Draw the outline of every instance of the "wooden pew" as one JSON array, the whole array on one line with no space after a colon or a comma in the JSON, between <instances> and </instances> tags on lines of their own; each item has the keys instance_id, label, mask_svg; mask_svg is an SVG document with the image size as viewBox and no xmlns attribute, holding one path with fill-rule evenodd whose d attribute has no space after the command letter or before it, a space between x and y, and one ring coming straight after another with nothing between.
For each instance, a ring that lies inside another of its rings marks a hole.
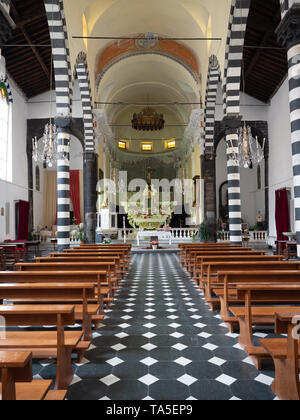
<instances>
[{"instance_id":1,"label":"wooden pew","mask_svg":"<svg viewBox=\"0 0 300 420\"><path fill-rule=\"evenodd\" d=\"M85 339L89 342L92 336L92 321L97 327L104 317L104 307L103 302L110 293L110 288L101 286L101 277L104 278L107 272L93 271L65 271L61 272L55 271L19 271L17 272L0 272L0 283L10 283L14 284L31 283L46 283L50 285L61 285L60 290L55 291L51 296L50 292L48 297L38 293L34 294L30 294L30 289L27 297L24 292L22 296L9 299L14 303L21 304L44 304L48 303L57 304L74 304L76 320L82 322ZM85 284L89 287L92 283L96 287L94 295L86 296L84 288L78 292L74 300L75 292L70 296L68 289L78 284L80 285ZM65 291L62 287L65 286Z\"/></svg>"},{"instance_id":2,"label":"wooden pew","mask_svg":"<svg viewBox=\"0 0 300 420\"><path fill-rule=\"evenodd\" d=\"M4 248L2 247L0 247L0 265L1 269L5 271L6 269L6 256L4 250Z\"/></svg>"},{"instance_id":3,"label":"wooden pew","mask_svg":"<svg viewBox=\"0 0 300 420\"><path fill-rule=\"evenodd\" d=\"M52 383L52 380L38 380L32 381L32 352L0 351L0 400L5 401L39 401L45 399ZM66 392L63 390L61 396L65 396Z\"/></svg>"},{"instance_id":4,"label":"wooden pew","mask_svg":"<svg viewBox=\"0 0 300 420\"><path fill-rule=\"evenodd\" d=\"M272 384L272 391L282 400L300 400L299 364L300 352L300 338L294 335L295 328L297 329L296 333L299 334L300 307L297 311L275 313L275 334L287 334L287 339L260 339L260 342L273 359L275 367L275 379ZM298 321L294 321L294 316L298 316Z\"/></svg>"},{"instance_id":5,"label":"wooden pew","mask_svg":"<svg viewBox=\"0 0 300 420\"><path fill-rule=\"evenodd\" d=\"M221 286L217 282L218 278L212 276L218 274L218 272L235 271L263 271L267 270L274 271L278 270L288 271L286 270L296 271L300 270L300 262L294 261L271 261L263 260L259 261L254 258L251 260L246 261L210 262L204 262L202 265L202 275L201 282L204 288L207 304L211 298L213 301L212 291L214 286L219 287ZM203 276L206 274L206 277Z\"/></svg>"},{"instance_id":6,"label":"wooden pew","mask_svg":"<svg viewBox=\"0 0 300 420\"><path fill-rule=\"evenodd\" d=\"M220 285L213 289L214 293L220 298L220 302L221 308L220 313L224 321L230 323L237 323L237 318L230 316L230 311L229 307L233 305L243 304L245 301L244 297L238 299L237 290L237 285L252 285L259 286L260 283L272 285L272 283L289 283L293 282L296 283L300 282L300 271L289 270L263 271L256 270L258 271L230 271L218 272L217 284ZM257 300L252 298L253 303L262 302L257 295ZM269 302L276 303L276 300L270 298Z\"/></svg>"},{"instance_id":7,"label":"wooden pew","mask_svg":"<svg viewBox=\"0 0 300 420\"><path fill-rule=\"evenodd\" d=\"M233 245L230 243L198 243L196 244L178 244L178 248L180 249L180 263L183 265L186 253L191 249L198 250L196 249L208 248L213 249L217 246L222 248L223 249L227 249L236 247L237 248L241 248L241 246L239 245Z\"/></svg>"},{"instance_id":8,"label":"wooden pew","mask_svg":"<svg viewBox=\"0 0 300 420\"><path fill-rule=\"evenodd\" d=\"M190 255L191 252L196 251L213 251L222 250L226 251L231 250L244 249L240 246L233 245L225 246L217 244L201 244L201 245L186 247L181 249L180 252L180 260L182 265L184 266L189 259Z\"/></svg>"},{"instance_id":9,"label":"wooden pew","mask_svg":"<svg viewBox=\"0 0 300 420\"><path fill-rule=\"evenodd\" d=\"M82 262L89 263L110 263L115 265L114 271L116 276L120 278L126 273L123 267L121 267L120 260L120 256L98 257L84 257L62 256L60 257L36 257L35 259L36 263L73 263L82 263Z\"/></svg>"},{"instance_id":10,"label":"wooden pew","mask_svg":"<svg viewBox=\"0 0 300 420\"><path fill-rule=\"evenodd\" d=\"M281 275L276 272L271 272L271 277L265 276L262 283L256 282L242 283L236 285L236 301L243 302L243 307L230 307L229 311L233 313L239 322L240 328L240 337L239 342L245 349L259 370L261 367L261 360L269 358L269 354L261 347L257 347L253 345L253 325L274 325L274 316L276 312L293 311L300 307L300 272L282 272ZM294 307L287 306L291 304L296 306Z\"/></svg>"},{"instance_id":11,"label":"wooden pew","mask_svg":"<svg viewBox=\"0 0 300 420\"><path fill-rule=\"evenodd\" d=\"M204 249L199 249L195 250L195 249L189 251L186 257L185 263L184 265L187 271L193 274L197 259L197 257L202 254L200 253L207 252L211 252L211 248L202 248ZM230 251L237 251L239 250L241 254L245 253L252 252L252 248L236 248L238 247L232 248L226 248L225 251L223 246L223 248L219 247L217 247L213 249L216 252L222 252L226 253Z\"/></svg>"},{"instance_id":12,"label":"wooden pew","mask_svg":"<svg viewBox=\"0 0 300 420\"><path fill-rule=\"evenodd\" d=\"M23 306L0 306L0 315L5 317L6 326L51 326L56 325L56 331L18 331L14 332L6 331L4 340L0 340L0 350L27 350L32 352L34 358L40 358L51 357L56 359L56 376L55 389L59 390L63 390L67 389L73 378L72 362L71 358L73 350L76 350L83 337L83 331L65 331L65 327L70 326L75 324L75 310L74 306L67 305L21 305ZM17 285L7 284L0 284L0 295L8 299L17 297L28 296L30 292L33 295L46 297L48 293L50 297L58 295L59 285L39 284L23 284ZM87 296L94 293L94 286L84 284L80 285L72 285L68 288L62 286L65 292L75 297L84 290Z\"/></svg>"},{"instance_id":13,"label":"wooden pew","mask_svg":"<svg viewBox=\"0 0 300 420\"><path fill-rule=\"evenodd\" d=\"M66 272L70 271L75 272L98 272L100 277L100 284L104 298L104 303L108 306L113 300L114 293L118 288L118 282L119 278L117 274L116 264L111 262L83 262L72 262L65 261L57 262L52 262L51 258L49 262L37 263L26 263L16 264L15 267L18 271L43 272L45 271L50 272Z\"/></svg>"},{"instance_id":14,"label":"wooden pew","mask_svg":"<svg viewBox=\"0 0 300 420\"><path fill-rule=\"evenodd\" d=\"M188 272L189 272L191 276L194 275L194 271L197 265L197 261L198 257L213 256L217 257L218 256L229 256L248 255L255 256L260 255L264 255L267 253L264 251L250 251L243 249L231 250L227 250L207 251L208 250L202 251L197 251L194 255L194 261L189 263L189 259L186 264L185 262L185 267Z\"/></svg>"},{"instance_id":15,"label":"wooden pew","mask_svg":"<svg viewBox=\"0 0 300 420\"><path fill-rule=\"evenodd\" d=\"M122 251L111 252L111 251L105 252L100 251L73 252L75 251L68 253L67 252L63 253L50 253L50 257L58 258L71 257L80 257L84 258L95 257L119 257L120 259L120 265L122 269L124 272L128 270L129 264L129 260L124 254Z\"/></svg>"},{"instance_id":16,"label":"wooden pew","mask_svg":"<svg viewBox=\"0 0 300 420\"><path fill-rule=\"evenodd\" d=\"M256 256L246 255L228 256L225 255L221 256L198 256L196 262L196 266L194 271L194 275L193 277L199 286L201 287L201 283L202 277L205 281L207 275L208 265L207 263L220 263L233 261L240 262L244 262L246 263L252 261L283 261L284 257L277 255L258 255ZM217 275L217 272L210 271L210 275Z\"/></svg>"}]
</instances>

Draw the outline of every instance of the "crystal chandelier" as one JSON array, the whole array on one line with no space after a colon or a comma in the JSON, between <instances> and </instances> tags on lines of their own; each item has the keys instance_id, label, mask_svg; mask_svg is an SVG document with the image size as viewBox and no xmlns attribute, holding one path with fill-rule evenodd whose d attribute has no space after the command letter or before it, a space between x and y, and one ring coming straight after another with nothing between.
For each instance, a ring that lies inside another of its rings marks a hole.
<instances>
[{"instance_id":1,"label":"crystal chandelier","mask_svg":"<svg viewBox=\"0 0 300 420\"><path fill-rule=\"evenodd\" d=\"M132 121L132 128L136 130L143 131L156 131L164 129L165 123L163 114L158 114L156 111L149 107L145 107L139 114L134 113Z\"/></svg>"},{"instance_id":2,"label":"crystal chandelier","mask_svg":"<svg viewBox=\"0 0 300 420\"><path fill-rule=\"evenodd\" d=\"M246 125L246 121L244 124L239 130L238 135L238 154L234 150L234 145L231 139L229 146L231 147L232 151L229 157L235 164L240 166L241 168L250 169L255 165L259 164L264 158L265 141L266 139L264 138L262 147L260 146L257 135L255 138L253 137L251 127Z\"/></svg>"},{"instance_id":3,"label":"crystal chandelier","mask_svg":"<svg viewBox=\"0 0 300 420\"><path fill-rule=\"evenodd\" d=\"M40 162L46 165L50 168L53 167L57 159L57 130L55 125L50 121L45 127L43 137L43 151L40 153L38 149L38 141L37 137L32 139L33 157L34 162Z\"/></svg>"}]
</instances>

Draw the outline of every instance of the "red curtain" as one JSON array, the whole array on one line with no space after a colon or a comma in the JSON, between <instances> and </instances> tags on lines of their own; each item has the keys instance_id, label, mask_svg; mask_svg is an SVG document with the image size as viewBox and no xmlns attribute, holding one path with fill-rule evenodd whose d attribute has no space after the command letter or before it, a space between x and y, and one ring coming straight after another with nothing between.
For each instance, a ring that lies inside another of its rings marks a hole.
<instances>
[{"instance_id":1,"label":"red curtain","mask_svg":"<svg viewBox=\"0 0 300 420\"><path fill-rule=\"evenodd\" d=\"M18 227L17 240L23 241L28 240L29 228L29 216L30 206L29 202L21 201L19 201Z\"/></svg>"},{"instance_id":2,"label":"red curtain","mask_svg":"<svg viewBox=\"0 0 300 420\"><path fill-rule=\"evenodd\" d=\"M288 200L288 196L286 188L276 191L276 210L275 217L276 221L277 237L278 240L287 240L288 238L283 235L283 232L289 232L290 228L290 220Z\"/></svg>"},{"instance_id":3,"label":"red curtain","mask_svg":"<svg viewBox=\"0 0 300 420\"><path fill-rule=\"evenodd\" d=\"M71 171L70 172L70 198L73 204L74 214L74 218L76 219L76 223L77 225L81 223L80 204L80 187L79 170L73 170Z\"/></svg>"}]
</instances>

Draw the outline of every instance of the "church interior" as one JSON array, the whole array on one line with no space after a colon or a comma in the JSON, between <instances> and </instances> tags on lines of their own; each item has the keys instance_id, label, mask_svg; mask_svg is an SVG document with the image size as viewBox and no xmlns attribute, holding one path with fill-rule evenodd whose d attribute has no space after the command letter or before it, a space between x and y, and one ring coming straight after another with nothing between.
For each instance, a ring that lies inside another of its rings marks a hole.
<instances>
[{"instance_id":1,"label":"church interior","mask_svg":"<svg viewBox=\"0 0 300 420\"><path fill-rule=\"evenodd\" d=\"M0 400L103 400L110 411L109 401L186 401L183 415L189 415L196 400L300 400L300 391L300 69L300 0L29 0L0 0Z\"/></svg>"}]
</instances>

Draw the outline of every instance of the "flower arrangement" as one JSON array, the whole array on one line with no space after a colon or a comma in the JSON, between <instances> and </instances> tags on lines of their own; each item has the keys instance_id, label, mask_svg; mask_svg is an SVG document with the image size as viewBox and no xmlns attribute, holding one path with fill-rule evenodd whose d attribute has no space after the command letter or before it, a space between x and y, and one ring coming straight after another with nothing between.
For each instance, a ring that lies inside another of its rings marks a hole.
<instances>
[{"instance_id":1,"label":"flower arrangement","mask_svg":"<svg viewBox=\"0 0 300 420\"><path fill-rule=\"evenodd\" d=\"M151 245L153 250L156 250L158 248L159 242L157 241L151 241Z\"/></svg>"}]
</instances>

